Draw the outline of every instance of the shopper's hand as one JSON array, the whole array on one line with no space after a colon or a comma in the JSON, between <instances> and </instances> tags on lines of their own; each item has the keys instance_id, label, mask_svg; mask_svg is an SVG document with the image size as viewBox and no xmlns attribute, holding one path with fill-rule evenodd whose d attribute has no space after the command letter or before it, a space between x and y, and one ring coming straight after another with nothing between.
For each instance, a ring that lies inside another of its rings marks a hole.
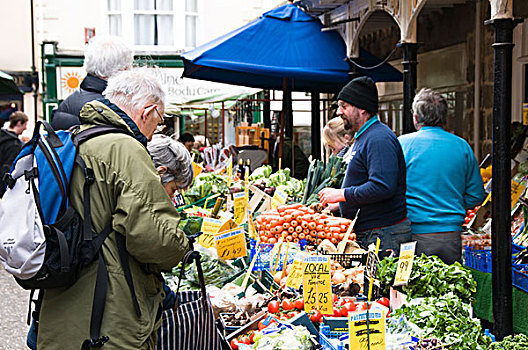
<instances>
[{"instance_id":1,"label":"shopper's hand","mask_svg":"<svg viewBox=\"0 0 528 350\"><path fill-rule=\"evenodd\" d=\"M339 210L339 203L330 203L332 204L328 204L325 208L325 209L330 211L331 212L335 212Z\"/></svg>"},{"instance_id":2,"label":"shopper's hand","mask_svg":"<svg viewBox=\"0 0 528 350\"><path fill-rule=\"evenodd\" d=\"M319 198L321 203L325 206L328 204L334 203L338 203L344 201L345 201L344 190L344 189L325 188L319 192Z\"/></svg>"}]
</instances>

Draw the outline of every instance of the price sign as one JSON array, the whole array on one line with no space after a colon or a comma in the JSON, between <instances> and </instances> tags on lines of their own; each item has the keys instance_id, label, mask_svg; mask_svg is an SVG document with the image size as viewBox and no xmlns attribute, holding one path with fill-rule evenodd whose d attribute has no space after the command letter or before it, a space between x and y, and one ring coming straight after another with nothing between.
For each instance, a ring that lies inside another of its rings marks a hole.
<instances>
[{"instance_id":1,"label":"price sign","mask_svg":"<svg viewBox=\"0 0 528 350\"><path fill-rule=\"evenodd\" d=\"M204 218L202 224L201 231L203 232L198 239L198 243L205 248L211 248L214 244L214 236L220 229L222 225L222 221L217 219L209 218Z\"/></svg>"},{"instance_id":2,"label":"price sign","mask_svg":"<svg viewBox=\"0 0 528 350\"><path fill-rule=\"evenodd\" d=\"M233 218L233 214L229 212L221 211L218 215L221 220L226 221Z\"/></svg>"},{"instance_id":3,"label":"price sign","mask_svg":"<svg viewBox=\"0 0 528 350\"><path fill-rule=\"evenodd\" d=\"M203 170L203 167L197 164L193 161L192 163L193 173L193 177L195 177L199 175Z\"/></svg>"},{"instance_id":4,"label":"price sign","mask_svg":"<svg viewBox=\"0 0 528 350\"><path fill-rule=\"evenodd\" d=\"M333 314L333 307L331 289L330 264L328 257L324 256L310 256L303 259L303 290L305 306L305 311L309 311L315 309L319 310L322 314Z\"/></svg>"},{"instance_id":5,"label":"price sign","mask_svg":"<svg viewBox=\"0 0 528 350\"><path fill-rule=\"evenodd\" d=\"M232 230L219 234L214 237L215 242L218 256L220 259L229 260L234 259L239 257L243 257L247 256L245 236L243 228L239 227Z\"/></svg>"},{"instance_id":6,"label":"price sign","mask_svg":"<svg viewBox=\"0 0 528 350\"><path fill-rule=\"evenodd\" d=\"M218 233L222 233L229 230L236 228L238 226L235 222L235 221L231 219L227 219L222 225L218 231L216 232Z\"/></svg>"},{"instance_id":7,"label":"price sign","mask_svg":"<svg viewBox=\"0 0 528 350\"><path fill-rule=\"evenodd\" d=\"M227 179L227 186L229 189L232 179L233 161L232 157L230 157L226 165Z\"/></svg>"},{"instance_id":8,"label":"price sign","mask_svg":"<svg viewBox=\"0 0 528 350\"><path fill-rule=\"evenodd\" d=\"M239 225L243 224L245 222L247 209L247 204L246 197L244 192L233 193L234 203L234 218L235 222Z\"/></svg>"},{"instance_id":9,"label":"price sign","mask_svg":"<svg viewBox=\"0 0 528 350\"><path fill-rule=\"evenodd\" d=\"M295 289L299 289L302 282L303 275L303 271L302 266L303 268L302 256L301 258L297 258L294 260L291 268L290 273L287 278L286 285L288 287L294 288Z\"/></svg>"},{"instance_id":10,"label":"price sign","mask_svg":"<svg viewBox=\"0 0 528 350\"><path fill-rule=\"evenodd\" d=\"M349 312L348 316L350 348L360 350L366 349L375 350L385 350L385 312L382 310L370 310L367 315L367 311Z\"/></svg>"},{"instance_id":11,"label":"price sign","mask_svg":"<svg viewBox=\"0 0 528 350\"><path fill-rule=\"evenodd\" d=\"M280 189L276 189L273 197L271 203L271 207L272 209L276 209L278 205L285 204L288 196L287 193Z\"/></svg>"},{"instance_id":12,"label":"price sign","mask_svg":"<svg viewBox=\"0 0 528 350\"><path fill-rule=\"evenodd\" d=\"M526 187L520 184L513 180L511 180L511 210L512 210L524 191L526 190Z\"/></svg>"},{"instance_id":13,"label":"price sign","mask_svg":"<svg viewBox=\"0 0 528 350\"><path fill-rule=\"evenodd\" d=\"M407 284L410 277L413 265L414 255L416 244L418 242L409 242L401 244L398 265L395 278L394 286L399 286Z\"/></svg>"}]
</instances>

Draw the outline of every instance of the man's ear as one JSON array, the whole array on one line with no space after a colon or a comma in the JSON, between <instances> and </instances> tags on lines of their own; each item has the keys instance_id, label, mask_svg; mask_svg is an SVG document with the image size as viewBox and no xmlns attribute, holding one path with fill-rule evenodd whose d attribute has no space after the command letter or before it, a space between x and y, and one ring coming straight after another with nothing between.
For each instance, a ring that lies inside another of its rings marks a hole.
<instances>
[{"instance_id":1,"label":"man's ear","mask_svg":"<svg viewBox=\"0 0 528 350\"><path fill-rule=\"evenodd\" d=\"M158 166L156 169L159 175L165 175L163 174L167 173L167 167L165 166Z\"/></svg>"}]
</instances>

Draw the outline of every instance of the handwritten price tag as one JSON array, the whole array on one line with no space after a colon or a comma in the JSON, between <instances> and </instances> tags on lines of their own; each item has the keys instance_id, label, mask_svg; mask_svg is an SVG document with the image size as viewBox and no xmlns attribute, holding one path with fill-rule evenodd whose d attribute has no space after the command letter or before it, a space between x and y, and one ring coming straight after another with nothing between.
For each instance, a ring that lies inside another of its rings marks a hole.
<instances>
[{"instance_id":1,"label":"handwritten price tag","mask_svg":"<svg viewBox=\"0 0 528 350\"><path fill-rule=\"evenodd\" d=\"M244 223L246 218L247 209L247 203L246 199L245 192L239 192L233 194L234 202L234 219L237 224L240 225Z\"/></svg>"},{"instance_id":2,"label":"handwritten price tag","mask_svg":"<svg viewBox=\"0 0 528 350\"><path fill-rule=\"evenodd\" d=\"M410 277L413 265L414 255L415 250L416 246L416 242L410 242L401 244L400 251L399 260L395 278L394 286L399 286L407 284Z\"/></svg>"},{"instance_id":3,"label":"handwritten price tag","mask_svg":"<svg viewBox=\"0 0 528 350\"><path fill-rule=\"evenodd\" d=\"M293 262L290 272L290 273L287 278L286 285L288 287L294 288L295 289L299 289L302 282L303 276L303 268L302 270L303 265L302 258L296 258Z\"/></svg>"},{"instance_id":4,"label":"handwritten price tag","mask_svg":"<svg viewBox=\"0 0 528 350\"><path fill-rule=\"evenodd\" d=\"M204 218L202 224L201 231L203 232L198 239L198 243L205 248L211 248L214 244L214 236L220 229L222 225L222 221L217 219L209 218Z\"/></svg>"},{"instance_id":5,"label":"handwritten price tag","mask_svg":"<svg viewBox=\"0 0 528 350\"><path fill-rule=\"evenodd\" d=\"M287 193L280 189L276 189L273 197L271 203L271 207L272 209L276 209L278 205L285 204L288 196Z\"/></svg>"},{"instance_id":6,"label":"handwritten price tag","mask_svg":"<svg viewBox=\"0 0 528 350\"><path fill-rule=\"evenodd\" d=\"M370 310L368 313L368 329L367 326L367 311L349 312L348 317L349 329L350 349L356 349L361 350L365 349L376 350L385 350L385 313L381 310Z\"/></svg>"},{"instance_id":7,"label":"handwritten price tag","mask_svg":"<svg viewBox=\"0 0 528 350\"><path fill-rule=\"evenodd\" d=\"M243 257L247 256L245 236L243 228L240 227L235 229L216 235L214 239L215 240L218 257L224 260L229 260L234 259L239 257Z\"/></svg>"},{"instance_id":8,"label":"handwritten price tag","mask_svg":"<svg viewBox=\"0 0 528 350\"><path fill-rule=\"evenodd\" d=\"M511 210L512 210L524 191L526 190L526 187L520 184L513 180L511 180Z\"/></svg>"},{"instance_id":9,"label":"handwritten price tag","mask_svg":"<svg viewBox=\"0 0 528 350\"><path fill-rule=\"evenodd\" d=\"M309 311L315 309L319 310L323 314L333 314L333 308L331 290L330 263L328 257L318 256L313 256L309 257L305 257L303 261L303 290L305 306L305 311Z\"/></svg>"}]
</instances>

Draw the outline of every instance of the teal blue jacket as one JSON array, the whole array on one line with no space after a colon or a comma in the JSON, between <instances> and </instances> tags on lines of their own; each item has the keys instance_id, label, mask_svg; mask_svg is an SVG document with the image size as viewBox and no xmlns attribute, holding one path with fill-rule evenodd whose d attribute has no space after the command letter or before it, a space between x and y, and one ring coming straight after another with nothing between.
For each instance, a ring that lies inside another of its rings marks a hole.
<instances>
[{"instance_id":1,"label":"teal blue jacket","mask_svg":"<svg viewBox=\"0 0 528 350\"><path fill-rule=\"evenodd\" d=\"M465 210L481 203L485 195L483 184L478 165L471 148L465 140L446 131L441 127L424 126L419 131L405 135L399 137L405 159L407 174L407 186L406 193L408 217L411 221L412 233L417 234L456 231L460 231L465 218Z\"/></svg>"}]
</instances>

